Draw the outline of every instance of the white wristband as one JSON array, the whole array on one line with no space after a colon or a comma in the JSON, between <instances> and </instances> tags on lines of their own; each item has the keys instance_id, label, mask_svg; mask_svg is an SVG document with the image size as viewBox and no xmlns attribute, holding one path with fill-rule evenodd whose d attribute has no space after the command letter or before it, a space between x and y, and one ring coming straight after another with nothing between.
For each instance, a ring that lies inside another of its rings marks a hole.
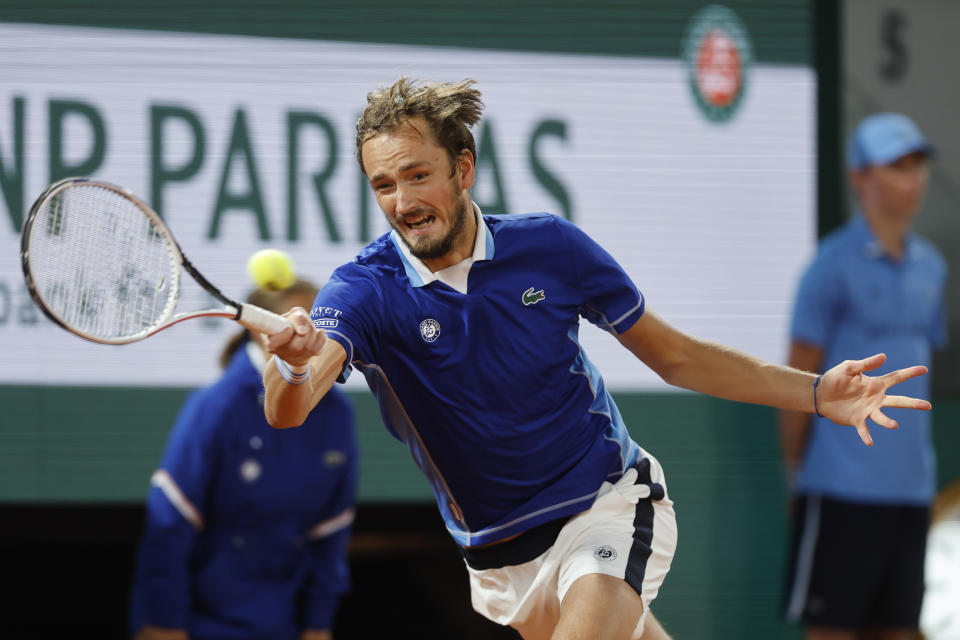
<instances>
[{"instance_id":1,"label":"white wristband","mask_svg":"<svg viewBox=\"0 0 960 640\"><path fill-rule=\"evenodd\" d=\"M274 355L274 359L275 365L282 378L289 384L294 385L300 385L306 382L310 377L310 367L309 363L295 367L282 359Z\"/></svg>"}]
</instances>

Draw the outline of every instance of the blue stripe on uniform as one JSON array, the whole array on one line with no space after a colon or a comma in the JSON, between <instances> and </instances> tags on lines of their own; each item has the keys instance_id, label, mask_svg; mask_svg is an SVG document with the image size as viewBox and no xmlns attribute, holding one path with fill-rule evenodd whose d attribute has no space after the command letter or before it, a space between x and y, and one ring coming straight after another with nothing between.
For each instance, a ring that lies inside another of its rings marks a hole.
<instances>
[{"instance_id":1,"label":"blue stripe on uniform","mask_svg":"<svg viewBox=\"0 0 960 640\"><path fill-rule=\"evenodd\" d=\"M631 439L624 421L616 405L605 389L601 375L598 369L588 358L578 340L578 325L573 325L568 331L568 337L578 346L578 353L574 362L569 369L571 373L585 376L594 398L588 410L591 413L605 416L611 421L603 438L616 441L620 448L621 470L625 471L639 456L639 446Z\"/></svg>"}]
</instances>

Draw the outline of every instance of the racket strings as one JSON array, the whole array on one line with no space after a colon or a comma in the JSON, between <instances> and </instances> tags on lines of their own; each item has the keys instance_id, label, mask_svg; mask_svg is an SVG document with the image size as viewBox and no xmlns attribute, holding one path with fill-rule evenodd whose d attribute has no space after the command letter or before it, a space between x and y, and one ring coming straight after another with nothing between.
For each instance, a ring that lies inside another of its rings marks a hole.
<instances>
[{"instance_id":1,"label":"racket strings","mask_svg":"<svg viewBox=\"0 0 960 640\"><path fill-rule=\"evenodd\" d=\"M65 323L89 335L103 339L122 339L143 333L158 325L171 314L176 300L179 264L166 239L149 216L133 201L119 193L101 186L81 184L66 188L49 198L40 210L31 231L29 260L35 289L50 310Z\"/></svg>"}]
</instances>

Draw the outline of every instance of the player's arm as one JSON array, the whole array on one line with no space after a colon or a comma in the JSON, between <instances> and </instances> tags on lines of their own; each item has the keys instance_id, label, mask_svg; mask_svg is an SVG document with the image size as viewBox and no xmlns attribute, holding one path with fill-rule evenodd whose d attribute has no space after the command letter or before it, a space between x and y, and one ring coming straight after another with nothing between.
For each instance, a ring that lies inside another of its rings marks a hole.
<instances>
[{"instance_id":1,"label":"player's arm","mask_svg":"<svg viewBox=\"0 0 960 640\"><path fill-rule=\"evenodd\" d=\"M283 360L287 367L282 373L275 358L270 359L264 373L265 397L265 413L268 423L275 428L287 428L301 425L309 413L330 389L342 371L347 355L345 349L337 342L326 338L325 332L314 327L306 311L298 306L283 315L291 322L291 327L276 335L267 337L265 342L267 350Z\"/></svg>"},{"instance_id":2,"label":"player's arm","mask_svg":"<svg viewBox=\"0 0 960 640\"><path fill-rule=\"evenodd\" d=\"M809 413L797 411L781 410L779 420L781 449L785 468L792 478L805 455L811 426L811 417ZM788 362L789 366L803 371L816 372L820 371L823 359L823 349L817 346L794 340L791 344Z\"/></svg>"},{"instance_id":3,"label":"player's arm","mask_svg":"<svg viewBox=\"0 0 960 640\"><path fill-rule=\"evenodd\" d=\"M839 424L855 426L865 444L873 445L866 423L867 417L887 428L897 428L897 423L881 413L882 406L929 410L930 402L907 397L886 395L886 389L906 379L926 373L926 367L916 366L873 377L861 375L882 365L886 358L881 353L862 360L842 362L825 373L816 389L813 384L817 376L791 367L769 363L732 348L688 335L671 326L648 308L632 327L618 336L620 342L670 384L730 400L774 406L783 409L810 413L817 411Z\"/></svg>"},{"instance_id":4,"label":"player's arm","mask_svg":"<svg viewBox=\"0 0 960 640\"><path fill-rule=\"evenodd\" d=\"M621 343L658 374L663 380L672 385L731 400L776 406L782 408L808 412L814 412L812 388L814 375L787 367L771 364L732 348L692 336L680 331L666 322L648 307L638 321L629 329L618 336Z\"/></svg>"}]
</instances>

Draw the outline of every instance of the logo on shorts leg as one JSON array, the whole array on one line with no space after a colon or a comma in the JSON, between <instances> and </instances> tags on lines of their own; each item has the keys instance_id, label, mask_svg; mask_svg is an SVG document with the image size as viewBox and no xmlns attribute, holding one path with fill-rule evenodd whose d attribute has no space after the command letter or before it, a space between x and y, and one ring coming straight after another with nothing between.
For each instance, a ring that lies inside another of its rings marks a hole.
<instances>
[{"instance_id":1,"label":"logo on shorts leg","mask_svg":"<svg viewBox=\"0 0 960 640\"><path fill-rule=\"evenodd\" d=\"M617 553L615 549L608 545L601 545L595 549L593 554L596 559L602 561L611 561L617 559Z\"/></svg>"}]
</instances>

